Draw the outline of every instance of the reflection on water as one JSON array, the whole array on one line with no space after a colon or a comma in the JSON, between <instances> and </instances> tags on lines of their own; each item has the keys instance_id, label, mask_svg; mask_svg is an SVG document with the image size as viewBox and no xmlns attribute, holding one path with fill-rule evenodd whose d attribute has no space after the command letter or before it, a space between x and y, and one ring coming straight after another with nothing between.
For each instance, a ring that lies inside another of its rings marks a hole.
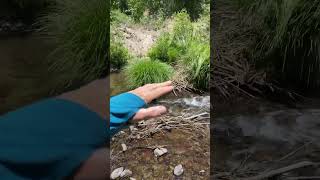
<instances>
[{"instance_id":1,"label":"reflection on water","mask_svg":"<svg viewBox=\"0 0 320 180\"><path fill-rule=\"evenodd\" d=\"M34 35L30 35L23 36L0 38L0 64L1 62L0 71L0 114L10 111L44 97L49 96L52 76L48 71L48 67L45 60L51 49L49 44L42 39Z\"/></svg>"},{"instance_id":2,"label":"reflection on water","mask_svg":"<svg viewBox=\"0 0 320 180\"><path fill-rule=\"evenodd\" d=\"M125 77L123 73L119 72L115 73L111 73L110 76L110 84L111 96L118 95L116 94L122 93L128 91L129 91L129 89L126 83Z\"/></svg>"}]
</instances>

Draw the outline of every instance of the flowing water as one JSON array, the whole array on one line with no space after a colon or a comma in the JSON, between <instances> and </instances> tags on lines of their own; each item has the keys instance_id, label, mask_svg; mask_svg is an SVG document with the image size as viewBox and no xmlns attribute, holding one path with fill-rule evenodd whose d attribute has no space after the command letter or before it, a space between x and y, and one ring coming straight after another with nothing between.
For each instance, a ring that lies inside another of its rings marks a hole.
<instances>
[{"instance_id":1,"label":"flowing water","mask_svg":"<svg viewBox=\"0 0 320 180\"><path fill-rule=\"evenodd\" d=\"M316 162L320 162L320 105L297 105L297 108L290 108L280 104L268 102L261 100L246 111L237 112L236 107L232 107L234 112L230 112L226 114L219 115L214 118L213 128L213 135L215 147L213 151L214 155L215 169L217 175L220 172L232 172L237 175L246 177L251 173L258 174L269 170L276 169L304 161ZM303 176L320 175L320 171L318 167L313 167L309 166L304 168L296 169L287 173L286 176Z\"/></svg>"}]
</instances>

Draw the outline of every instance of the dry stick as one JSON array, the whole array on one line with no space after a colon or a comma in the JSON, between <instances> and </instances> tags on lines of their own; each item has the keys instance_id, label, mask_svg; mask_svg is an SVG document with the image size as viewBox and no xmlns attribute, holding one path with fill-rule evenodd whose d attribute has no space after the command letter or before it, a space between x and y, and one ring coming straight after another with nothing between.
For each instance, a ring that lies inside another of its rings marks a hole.
<instances>
[{"instance_id":1,"label":"dry stick","mask_svg":"<svg viewBox=\"0 0 320 180\"><path fill-rule=\"evenodd\" d=\"M311 141L309 142L308 142L304 144L295 150L286 155L275 162L279 162L284 160L293 155L305 147L311 144L313 142Z\"/></svg>"},{"instance_id":2,"label":"dry stick","mask_svg":"<svg viewBox=\"0 0 320 180\"><path fill-rule=\"evenodd\" d=\"M290 177L285 179L288 180L310 180L314 179L319 180L320 178L320 176L301 176L299 177Z\"/></svg>"},{"instance_id":3,"label":"dry stick","mask_svg":"<svg viewBox=\"0 0 320 180\"><path fill-rule=\"evenodd\" d=\"M210 113L205 112L203 113L186 118L183 119L188 120L196 118L204 115L208 115Z\"/></svg>"},{"instance_id":4,"label":"dry stick","mask_svg":"<svg viewBox=\"0 0 320 180\"><path fill-rule=\"evenodd\" d=\"M264 179L270 177L272 177L276 175L282 174L289 171L296 169L302 168L302 167L318 165L318 163L314 163L309 161L304 161L291 165L278 169L274 170L252 177L241 179L239 180L259 180Z\"/></svg>"}]
</instances>

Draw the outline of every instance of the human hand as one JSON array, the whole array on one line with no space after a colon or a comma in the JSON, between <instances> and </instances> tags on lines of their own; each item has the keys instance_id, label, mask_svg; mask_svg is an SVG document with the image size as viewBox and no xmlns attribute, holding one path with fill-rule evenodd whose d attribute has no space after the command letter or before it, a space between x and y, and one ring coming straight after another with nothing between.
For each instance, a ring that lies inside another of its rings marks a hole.
<instances>
[{"instance_id":1,"label":"human hand","mask_svg":"<svg viewBox=\"0 0 320 180\"><path fill-rule=\"evenodd\" d=\"M131 91L129 92L136 95L143 99L147 104L151 102L151 101L171 92L173 89L172 81L169 81L161 83L148 84ZM161 106L157 106L146 108L141 108L135 115L132 120L137 121L150 118L157 117L167 112L167 108L164 106L159 105Z\"/></svg>"}]
</instances>

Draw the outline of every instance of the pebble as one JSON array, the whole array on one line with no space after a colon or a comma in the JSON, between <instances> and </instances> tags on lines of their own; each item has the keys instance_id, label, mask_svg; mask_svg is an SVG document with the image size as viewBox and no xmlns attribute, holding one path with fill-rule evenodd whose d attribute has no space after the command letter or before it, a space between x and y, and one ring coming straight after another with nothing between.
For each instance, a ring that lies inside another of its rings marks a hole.
<instances>
[{"instance_id":1,"label":"pebble","mask_svg":"<svg viewBox=\"0 0 320 180\"><path fill-rule=\"evenodd\" d=\"M127 149L127 148L126 144L121 144L122 148L122 150L124 153Z\"/></svg>"},{"instance_id":2,"label":"pebble","mask_svg":"<svg viewBox=\"0 0 320 180\"><path fill-rule=\"evenodd\" d=\"M165 148L156 148L154 151L154 155L157 157L159 157L167 153L169 151Z\"/></svg>"},{"instance_id":3,"label":"pebble","mask_svg":"<svg viewBox=\"0 0 320 180\"><path fill-rule=\"evenodd\" d=\"M135 178L131 177L130 176L130 180L137 180Z\"/></svg>"},{"instance_id":4,"label":"pebble","mask_svg":"<svg viewBox=\"0 0 320 180\"><path fill-rule=\"evenodd\" d=\"M111 174L110 178L112 179L116 179L120 177L120 176L124 170L124 168L122 167L115 169Z\"/></svg>"},{"instance_id":5,"label":"pebble","mask_svg":"<svg viewBox=\"0 0 320 180\"><path fill-rule=\"evenodd\" d=\"M174 168L174 175L178 176L182 175L184 171L182 165L180 164L178 165Z\"/></svg>"},{"instance_id":6,"label":"pebble","mask_svg":"<svg viewBox=\"0 0 320 180\"><path fill-rule=\"evenodd\" d=\"M201 170L200 172L199 170L199 174L203 175L204 173L205 175L205 170Z\"/></svg>"},{"instance_id":7,"label":"pebble","mask_svg":"<svg viewBox=\"0 0 320 180\"><path fill-rule=\"evenodd\" d=\"M128 177L132 175L132 171L128 170L130 169L125 169L120 175L120 177Z\"/></svg>"}]
</instances>

